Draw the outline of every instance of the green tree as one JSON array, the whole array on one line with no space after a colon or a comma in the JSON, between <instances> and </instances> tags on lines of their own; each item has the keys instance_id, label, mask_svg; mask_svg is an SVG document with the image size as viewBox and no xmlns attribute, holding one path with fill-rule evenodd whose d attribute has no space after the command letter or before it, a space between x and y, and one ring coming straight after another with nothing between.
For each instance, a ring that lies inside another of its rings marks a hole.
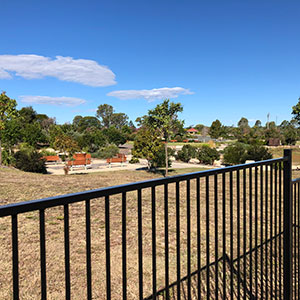
<instances>
[{"instance_id":1,"label":"green tree","mask_svg":"<svg viewBox=\"0 0 300 300\"><path fill-rule=\"evenodd\" d=\"M27 148L29 149L22 149L14 154L14 166L17 168L26 172L32 172L46 174L47 172L44 159L42 159L42 155L35 150L31 148Z\"/></svg>"},{"instance_id":2,"label":"green tree","mask_svg":"<svg viewBox=\"0 0 300 300\"><path fill-rule=\"evenodd\" d=\"M159 151L161 151L162 146L160 138L158 132L153 129L145 127L144 127L140 129L136 135L134 142L134 146L132 152L133 156L139 158L144 158L147 160L148 164L148 170L150 170L153 166L153 162Z\"/></svg>"},{"instance_id":3,"label":"green tree","mask_svg":"<svg viewBox=\"0 0 300 300\"><path fill-rule=\"evenodd\" d=\"M261 127L262 124L260 120L256 120L254 127Z\"/></svg>"},{"instance_id":4,"label":"green tree","mask_svg":"<svg viewBox=\"0 0 300 300\"><path fill-rule=\"evenodd\" d=\"M0 167L2 164L2 144L1 142L2 132L5 128L6 121L10 120L13 117L17 115L17 111L16 108L17 104L16 100L12 99L7 96L5 92L2 92L0 95L0 143Z\"/></svg>"},{"instance_id":5,"label":"green tree","mask_svg":"<svg viewBox=\"0 0 300 300\"><path fill-rule=\"evenodd\" d=\"M223 159L225 164L232 165L234 165L241 164L244 156L246 153L246 145L241 143L236 143L226 147L224 150L224 154Z\"/></svg>"},{"instance_id":6,"label":"green tree","mask_svg":"<svg viewBox=\"0 0 300 300\"><path fill-rule=\"evenodd\" d=\"M212 165L214 162L214 160L218 160L220 158L220 154L218 152L215 148L212 148L207 145L203 145L197 149L196 156L200 162L201 163L208 164Z\"/></svg>"},{"instance_id":7,"label":"green tree","mask_svg":"<svg viewBox=\"0 0 300 300\"><path fill-rule=\"evenodd\" d=\"M269 152L267 148L261 145L250 145L247 149L247 150L243 157L242 158L242 163L243 163L247 160L252 160L257 161L270 159L272 158L272 154Z\"/></svg>"},{"instance_id":8,"label":"green tree","mask_svg":"<svg viewBox=\"0 0 300 300\"><path fill-rule=\"evenodd\" d=\"M101 128L101 124L99 120L95 117L91 116L82 117L80 116L76 116L73 120L73 125L75 129L81 133L88 129L90 129L94 128L99 129Z\"/></svg>"},{"instance_id":9,"label":"green tree","mask_svg":"<svg viewBox=\"0 0 300 300\"><path fill-rule=\"evenodd\" d=\"M159 133L160 137L164 140L165 146L166 172L166 176L168 176L168 144L170 137L175 130L177 128L183 123L178 120L178 113L183 111L182 105L179 103L174 103L169 101L171 100L167 99L162 102L164 103L159 104L152 110L148 110L148 115L144 117L143 122L148 127L152 128Z\"/></svg>"},{"instance_id":10,"label":"green tree","mask_svg":"<svg viewBox=\"0 0 300 300\"><path fill-rule=\"evenodd\" d=\"M241 143L236 143L226 147L224 150L224 162L225 164L234 165L238 164L245 163L246 160L253 160L257 161L264 160L272 158L272 154L270 153L269 152L267 148L263 146L258 144L248 145Z\"/></svg>"},{"instance_id":11,"label":"green tree","mask_svg":"<svg viewBox=\"0 0 300 300\"><path fill-rule=\"evenodd\" d=\"M107 104L101 104L103 105L99 105L96 113L97 119L98 117L100 121L102 126L106 128L109 128L111 125L112 116L114 111L113 107L111 105Z\"/></svg>"},{"instance_id":12,"label":"green tree","mask_svg":"<svg viewBox=\"0 0 300 300\"><path fill-rule=\"evenodd\" d=\"M294 126L297 125L293 123L286 120L284 120L279 126L281 134L281 138L282 144L292 145L296 145L295 144L298 138L298 132L296 127Z\"/></svg>"},{"instance_id":13,"label":"green tree","mask_svg":"<svg viewBox=\"0 0 300 300\"><path fill-rule=\"evenodd\" d=\"M221 122L217 119L218 120L213 121L209 130L209 134L211 137L212 138L218 139L221 135L223 130Z\"/></svg>"},{"instance_id":14,"label":"green tree","mask_svg":"<svg viewBox=\"0 0 300 300\"><path fill-rule=\"evenodd\" d=\"M195 147L191 145L187 144L182 147L182 149L177 152L177 159L181 160L181 161L189 163L190 159L195 158L196 152L196 147Z\"/></svg>"},{"instance_id":15,"label":"green tree","mask_svg":"<svg viewBox=\"0 0 300 300\"><path fill-rule=\"evenodd\" d=\"M22 118L23 122L28 123L33 123L36 119L37 114L35 110L31 107L33 106L29 106L27 107L23 107L23 108L19 110L19 116Z\"/></svg>"},{"instance_id":16,"label":"green tree","mask_svg":"<svg viewBox=\"0 0 300 300\"><path fill-rule=\"evenodd\" d=\"M203 130L205 126L202 124L198 124L193 128L197 129L200 134L202 134L202 130Z\"/></svg>"},{"instance_id":17,"label":"green tree","mask_svg":"<svg viewBox=\"0 0 300 300\"><path fill-rule=\"evenodd\" d=\"M69 136L68 136L64 134L60 134L55 137L55 140L53 145L54 147L54 149L59 150L59 151L69 155L70 158L75 152L80 150L80 149L76 141Z\"/></svg>"},{"instance_id":18,"label":"green tree","mask_svg":"<svg viewBox=\"0 0 300 300\"><path fill-rule=\"evenodd\" d=\"M46 143L47 141L47 139L43 132L39 123L29 123L25 125L22 130L21 129L23 141L32 146L35 148L36 148L39 143Z\"/></svg>"},{"instance_id":19,"label":"green tree","mask_svg":"<svg viewBox=\"0 0 300 300\"><path fill-rule=\"evenodd\" d=\"M8 150L9 154L12 155L12 151L13 147L17 145L18 143L22 141L22 124L19 118L15 117L11 119L6 121L5 124L4 130L2 130L1 140L2 140L4 148Z\"/></svg>"},{"instance_id":20,"label":"green tree","mask_svg":"<svg viewBox=\"0 0 300 300\"><path fill-rule=\"evenodd\" d=\"M125 143L126 143L126 135L122 132L116 128L114 127L110 127L108 128L103 130L103 133L104 135L107 139L109 144L114 144L117 146L121 145Z\"/></svg>"},{"instance_id":21,"label":"green tree","mask_svg":"<svg viewBox=\"0 0 300 300\"><path fill-rule=\"evenodd\" d=\"M292 108L292 115L294 115L294 117L293 117L298 123L300 126L300 98L298 98L298 103L294 106Z\"/></svg>"},{"instance_id":22,"label":"green tree","mask_svg":"<svg viewBox=\"0 0 300 300\"><path fill-rule=\"evenodd\" d=\"M123 126L128 125L128 116L124 113L113 113L111 117L111 126L113 126L120 130Z\"/></svg>"},{"instance_id":23,"label":"green tree","mask_svg":"<svg viewBox=\"0 0 300 300\"><path fill-rule=\"evenodd\" d=\"M247 128L249 127L249 123L247 118L243 117L239 120L238 125L238 127L241 128Z\"/></svg>"}]
</instances>

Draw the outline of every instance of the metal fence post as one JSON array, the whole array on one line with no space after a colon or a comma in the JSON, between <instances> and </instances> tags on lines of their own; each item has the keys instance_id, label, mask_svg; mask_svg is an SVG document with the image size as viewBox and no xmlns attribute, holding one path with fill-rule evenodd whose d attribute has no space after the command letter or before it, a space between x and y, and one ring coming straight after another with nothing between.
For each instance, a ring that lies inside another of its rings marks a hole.
<instances>
[{"instance_id":1,"label":"metal fence post","mask_svg":"<svg viewBox=\"0 0 300 300\"><path fill-rule=\"evenodd\" d=\"M292 151L289 149L284 149L284 156L285 159L284 164L284 203L283 207L284 211L284 222L283 227L284 231L283 236L284 234L283 241L283 262L284 260L283 268L283 272L284 300L292 300L292 190L291 186L292 182Z\"/></svg>"}]
</instances>

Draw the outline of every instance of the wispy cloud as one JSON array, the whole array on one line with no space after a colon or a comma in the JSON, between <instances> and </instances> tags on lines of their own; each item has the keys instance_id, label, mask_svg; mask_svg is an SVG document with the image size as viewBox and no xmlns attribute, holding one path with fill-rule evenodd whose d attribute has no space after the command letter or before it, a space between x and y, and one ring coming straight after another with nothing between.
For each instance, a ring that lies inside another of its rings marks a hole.
<instances>
[{"instance_id":1,"label":"wispy cloud","mask_svg":"<svg viewBox=\"0 0 300 300\"><path fill-rule=\"evenodd\" d=\"M60 97L40 96L35 96L25 95L19 97L23 103L36 104L45 104L49 105L66 106L75 106L86 103L86 100L78 98L72 97Z\"/></svg>"},{"instance_id":2,"label":"wispy cloud","mask_svg":"<svg viewBox=\"0 0 300 300\"><path fill-rule=\"evenodd\" d=\"M181 94L194 94L188 89L187 89L180 87L175 87L171 88L165 87L164 88L160 88L148 90L122 90L110 92L106 95L111 96L118 98L122 100L133 99L144 99L150 102L157 100L161 100L167 98L176 98Z\"/></svg>"},{"instance_id":3,"label":"wispy cloud","mask_svg":"<svg viewBox=\"0 0 300 300\"><path fill-rule=\"evenodd\" d=\"M26 55L0 55L0 79L12 79L14 75L22 77L26 79L40 79L48 76L56 78L60 80L79 83L85 85L98 87L99 86L108 86L116 84L115 75L108 67L98 64L96 61L84 59L76 59L69 57L58 56L54 59L47 57L36 55Z\"/></svg>"}]
</instances>

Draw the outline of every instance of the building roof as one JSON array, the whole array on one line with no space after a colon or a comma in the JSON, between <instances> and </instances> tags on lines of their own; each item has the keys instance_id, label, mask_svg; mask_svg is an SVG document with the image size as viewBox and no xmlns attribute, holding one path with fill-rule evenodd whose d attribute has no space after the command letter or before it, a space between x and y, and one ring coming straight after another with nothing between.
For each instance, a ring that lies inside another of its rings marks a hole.
<instances>
[{"instance_id":1,"label":"building roof","mask_svg":"<svg viewBox=\"0 0 300 300\"><path fill-rule=\"evenodd\" d=\"M188 132L197 132L199 131L194 128L191 128L186 131Z\"/></svg>"}]
</instances>

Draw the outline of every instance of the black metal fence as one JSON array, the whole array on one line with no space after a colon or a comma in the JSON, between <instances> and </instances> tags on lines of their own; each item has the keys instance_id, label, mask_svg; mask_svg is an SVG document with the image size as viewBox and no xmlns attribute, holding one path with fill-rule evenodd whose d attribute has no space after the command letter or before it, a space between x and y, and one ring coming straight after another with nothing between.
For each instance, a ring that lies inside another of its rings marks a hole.
<instances>
[{"instance_id":1,"label":"black metal fence","mask_svg":"<svg viewBox=\"0 0 300 300\"><path fill-rule=\"evenodd\" d=\"M282 158L164 178L32 201L7 205L0 207L0 219L11 222L11 243L2 239L1 258L11 256L12 278L0 278L0 286L7 296L14 299L72 299L282 299L300 299L299 247L300 243L300 179L291 181L291 151L286 149ZM27 223L38 223L39 227L34 238L25 243L24 239L28 238ZM35 284L28 288L28 274L35 274ZM29 253L23 243L39 245ZM63 257L59 257L59 244L63 244ZM34 269L34 260L39 262L39 270ZM63 215L58 217L59 207L63 207ZM64 286L59 285L60 278L64 278ZM3 221L0 226L7 230ZM27 214L37 212L39 216ZM58 271L51 271L59 266ZM64 234L58 237L61 230Z\"/></svg>"}]
</instances>

